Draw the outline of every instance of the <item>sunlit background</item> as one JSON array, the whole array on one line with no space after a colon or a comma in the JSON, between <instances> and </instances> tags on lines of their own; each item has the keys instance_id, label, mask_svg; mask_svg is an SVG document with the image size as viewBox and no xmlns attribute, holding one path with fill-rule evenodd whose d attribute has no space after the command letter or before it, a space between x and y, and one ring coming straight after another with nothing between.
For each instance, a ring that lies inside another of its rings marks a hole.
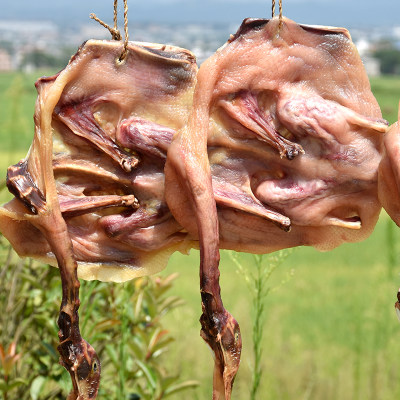
<instances>
[{"instance_id":1,"label":"sunlit background","mask_svg":"<svg viewBox=\"0 0 400 400\"><path fill-rule=\"evenodd\" d=\"M233 399L272 400L392 400L400 397L400 325L396 319L393 306L397 289L400 285L399 230L383 212L374 234L364 243L344 245L331 253L319 253L309 248L296 249L286 255L286 260L278 267L266 256L259 268L252 255L242 255L233 262L231 253L223 252L221 265L222 295L225 305L240 322L244 341L242 365L235 384ZM100 399L211 399L212 359L200 337L198 319L201 312L198 277L199 253L193 252L190 256L174 255L162 277L123 285L83 283L81 315L84 335L102 355L104 376ZM110 39L108 31L88 17L91 12L109 24L113 25L113 0L28 0L12 1L0 0L0 178L3 187L6 167L25 155L33 136L33 115L36 96L34 81L41 75L54 73L63 68L81 43L90 38ZM61 294L59 278L56 270L37 264L21 263L8 249L6 241L2 238L0 258L0 355L15 340L16 361L5 369L4 358L0 357L0 400L64 399L70 387L68 374L58 365L56 316ZM384 117L392 124L396 121L400 90L400 0L283 0L283 14L289 18L305 24L343 26L349 30L362 58ZM129 35L131 40L172 44L193 50L200 63L222 45L247 17L270 18L271 0L129 0ZM260 314L255 301L257 272L267 276L263 283L261 326L262 339L254 337L256 319ZM259 388L254 392L256 341L262 349L259 367L262 372ZM119 0L119 27L123 30L123 3ZM166 277L176 272L180 275L172 283ZM3 189L0 194L2 202L9 197Z\"/></svg>"},{"instance_id":2,"label":"sunlit background","mask_svg":"<svg viewBox=\"0 0 400 400\"><path fill-rule=\"evenodd\" d=\"M106 38L110 36L106 30L94 21L89 19L89 14L94 13L101 19L111 24L113 19L113 0L88 0L82 1L70 0L12 1L0 0L0 70L15 69L29 70L38 67L62 64L68 59L71 51L88 38ZM269 18L271 14L271 1L261 0L157 0L139 1L129 0L129 30L131 40L169 43L185 47L195 52L201 61L226 41L230 33L234 33L243 19L248 17ZM349 29L363 57L368 58L368 65L372 74L380 74L379 64L370 60L382 46L398 48L400 40L400 2L396 0L369 0L357 1L335 0L283 0L283 11L286 16L301 23L337 26L343 26ZM122 1L119 1L120 26L122 29ZM387 67L383 65L383 72L388 71Z\"/></svg>"}]
</instances>

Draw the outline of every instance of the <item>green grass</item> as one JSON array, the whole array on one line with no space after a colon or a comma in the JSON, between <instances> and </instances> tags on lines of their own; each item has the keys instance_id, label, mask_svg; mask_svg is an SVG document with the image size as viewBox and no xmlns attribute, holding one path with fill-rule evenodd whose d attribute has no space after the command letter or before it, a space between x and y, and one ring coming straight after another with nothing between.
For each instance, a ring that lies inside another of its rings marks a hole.
<instances>
[{"instance_id":1,"label":"green grass","mask_svg":"<svg viewBox=\"0 0 400 400\"><path fill-rule=\"evenodd\" d=\"M17 162L26 155L33 137L34 129L33 115L37 92L34 85L39 73L31 74L13 73L0 73L0 184L4 181L7 167ZM6 191L0 191L0 204L12 198Z\"/></svg>"},{"instance_id":2,"label":"green grass","mask_svg":"<svg viewBox=\"0 0 400 400\"><path fill-rule=\"evenodd\" d=\"M263 355L261 361L263 372L259 400L283 399L320 400L394 399L400 397L400 325L395 316L394 308L395 296L400 282L398 256L399 231L390 223L392 238L387 242L388 219L384 213L371 237L362 243L345 245L329 253L320 253L310 248L295 249L283 265L276 270L268 283L272 287L279 286L280 282L287 281L280 289L272 292L267 297L264 330ZM204 400L211 397L212 375L212 357L199 335L200 325L198 321L201 313L198 271L199 260L198 252L194 251L188 256L174 255L163 275L178 271L180 275L170 293L183 298L187 304L165 315L165 325L176 341L171 346L165 367L180 371L182 380L195 379L202 383L189 398ZM35 97L34 77L19 74L0 74L0 170L3 177L8 165L16 162L25 155L33 135L33 117ZM246 399L250 397L253 359L252 346L252 298L243 276L239 274L227 253L223 252L221 262L221 286L225 306L239 321L243 337L242 365L235 383L233 399ZM376 78L370 83L383 111L383 117L392 123L397 119L397 111L400 94L400 78ZM253 261L252 256L243 254L240 258L242 263L250 268ZM176 400L188 397L176 395ZM286 279L293 272L292 279Z\"/></svg>"},{"instance_id":3,"label":"green grass","mask_svg":"<svg viewBox=\"0 0 400 400\"><path fill-rule=\"evenodd\" d=\"M400 97L400 78L393 76L394 77L374 78L371 79L371 88L381 108L383 116L387 121L391 124L397 121L398 117L398 109Z\"/></svg>"},{"instance_id":4,"label":"green grass","mask_svg":"<svg viewBox=\"0 0 400 400\"><path fill-rule=\"evenodd\" d=\"M400 367L400 327L393 308L399 283L400 267L396 267L395 278L390 279L387 274L385 233L386 221L383 217L371 238L362 243L345 245L329 253L320 253L310 248L297 248L279 269L275 271L269 284L276 287L282 280L288 281L280 289L269 294L267 300L262 364L264 369L259 400L276 399L388 399L400 394L400 384L395 374ZM181 275L173 289L174 293L186 300L188 306L167 316L166 322L177 341L175 357L170 358L171 365L181 364L184 378L196 376L204 385L198 389L198 399L207 398L211 385L210 366L212 362L210 353L201 351L203 344L198 336L197 317L200 313L197 272L198 256L197 251L188 259L176 254L165 272L178 271ZM221 286L225 306L239 321L243 337L243 347L242 364L235 384L234 399L248 398L251 389L253 356L251 339L252 331L252 299L244 278L238 274L224 251L221 266ZM243 263L251 263L253 258L242 254ZM294 269L294 276L288 280L287 275Z\"/></svg>"},{"instance_id":5,"label":"green grass","mask_svg":"<svg viewBox=\"0 0 400 400\"><path fill-rule=\"evenodd\" d=\"M35 78L33 75L28 75L20 73L5 73L0 75L0 129L1 151L17 151L26 150L31 141L33 133L33 122L34 106L36 98L36 90L34 86Z\"/></svg>"}]
</instances>

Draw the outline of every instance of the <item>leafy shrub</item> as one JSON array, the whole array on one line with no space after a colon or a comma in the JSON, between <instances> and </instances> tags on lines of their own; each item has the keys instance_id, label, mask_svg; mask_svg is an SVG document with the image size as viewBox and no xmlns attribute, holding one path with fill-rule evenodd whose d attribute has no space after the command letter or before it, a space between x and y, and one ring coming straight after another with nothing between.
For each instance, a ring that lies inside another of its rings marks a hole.
<instances>
[{"instance_id":1,"label":"leafy shrub","mask_svg":"<svg viewBox=\"0 0 400 400\"><path fill-rule=\"evenodd\" d=\"M162 317L169 312L182 304L181 298L168 295L176 276L171 275L165 278L154 277L142 278L123 284L95 282L82 282L81 291L82 304L80 309L82 334L95 348L102 362L102 382L98 398L117 399L162 399L198 385L195 381L180 382L179 376L163 367L163 358L173 339L162 325ZM0 339L0 390L3 400L17 399L26 400L65 399L71 387L68 373L58 363L58 328L56 324L61 298L61 283L57 269L29 260L20 260L4 239L0 236Z\"/></svg>"}]
</instances>

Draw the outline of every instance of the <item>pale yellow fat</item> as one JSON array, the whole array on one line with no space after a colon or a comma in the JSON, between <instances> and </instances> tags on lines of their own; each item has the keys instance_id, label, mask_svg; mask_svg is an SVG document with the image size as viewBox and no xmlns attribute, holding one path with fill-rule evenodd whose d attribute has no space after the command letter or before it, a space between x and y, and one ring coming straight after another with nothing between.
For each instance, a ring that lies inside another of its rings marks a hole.
<instances>
[{"instance_id":1,"label":"pale yellow fat","mask_svg":"<svg viewBox=\"0 0 400 400\"><path fill-rule=\"evenodd\" d=\"M139 277L148 276L161 272L166 266L170 257L174 252L178 251L187 256L192 248L198 248L198 242L186 242L177 244L153 253L141 256L141 267L129 265L117 264L93 263L88 263L78 262L78 278L86 281L96 280L108 282L122 283ZM54 257L50 255L40 257L34 257L37 261L57 267L57 262Z\"/></svg>"},{"instance_id":2,"label":"pale yellow fat","mask_svg":"<svg viewBox=\"0 0 400 400\"><path fill-rule=\"evenodd\" d=\"M97 280L107 282L116 282L121 283L136 278L155 274L162 271L165 268L170 257L174 252L179 251L187 255L191 248L196 247L196 245L189 242L183 242L155 252L144 255L141 258L142 267L136 267L129 265L125 265L121 264L117 265L113 264L83 263L78 262L78 278L85 280Z\"/></svg>"}]
</instances>

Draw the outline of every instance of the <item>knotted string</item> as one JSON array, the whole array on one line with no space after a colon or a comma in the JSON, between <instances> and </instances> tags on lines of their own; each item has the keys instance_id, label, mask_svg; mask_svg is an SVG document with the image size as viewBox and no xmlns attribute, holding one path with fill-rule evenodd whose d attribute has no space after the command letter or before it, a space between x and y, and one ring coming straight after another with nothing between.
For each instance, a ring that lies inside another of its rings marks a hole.
<instances>
[{"instance_id":1,"label":"knotted string","mask_svg":"<svg viewBox=\"0 0 400 400\"><path fill-rule=\"evenodd\" d=\"M118 0L114 0L114 26L113 28L100 19L93 13L90 14L90 18L93 19L99 23L104 27L110 31L113 40L122 40L121 34L118 28ZM128 9L127 0L124 0L124 33L125 37L123 50L118 60L121 63L126 57L128 52L127 48L129 39L128 28Z\"/></svg>"},{"instance_id":2,"label":"knotted string","mask_svg":"<svg viewBox=\"0 0 400 400\"><path fill-rule=\"evenodd\" d=\"M118 31L118 0L114 0L114 30L117 31ZM118 39L116 40L120 40L122 39Z\"/></svg>"},{"instance_id":3,"label":"knotted string","mask_svg":"<svg viewBox=\"0 0 400 400\"><path fill-rule=\"evenodd\" d=\"M279 0L279 14L280 26L282 23L283 13L282 8L283 10L282 1L282 0ZM276 0L272 0L272 19L275 15L275 12Z\"/></svg>"}]
</instances>

